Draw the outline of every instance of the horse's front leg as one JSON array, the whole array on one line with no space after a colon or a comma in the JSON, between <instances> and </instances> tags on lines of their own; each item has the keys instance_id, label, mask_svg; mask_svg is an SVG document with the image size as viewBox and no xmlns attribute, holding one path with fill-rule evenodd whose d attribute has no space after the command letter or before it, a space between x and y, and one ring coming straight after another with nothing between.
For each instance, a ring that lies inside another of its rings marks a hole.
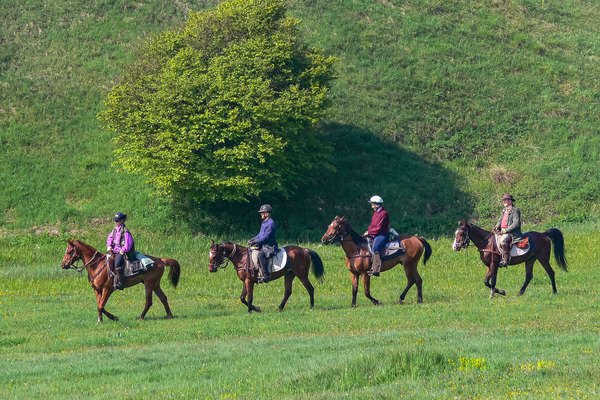
<instances>
[{"instance_id":1,"label":"horse's front leg","mask_svg":"<svg viewBox=\"0 0 600 400\"><path fill-rule=\"evenodd\" d=\"M102 315L103 313L109 318L114 321L118 321L118 317L117 317L105 310L105 306L107 302L109 297L113 290L112 287L104 287L98 299L98 324L101 324L103 321Z\"/></svg>"},{"instance_id":2,"label":"horse's front leg","mask_svg":"<svg viewBox=\"0 0 600 400\"><path fill-rule=\"evenodd\" d=\"M352 287L352 302L351 307L356 307L356 301L358 289L358 284L359 276L351 271Z\"/></svg>"},{"instance_id":3,"label":"horse's front leg","mask_svg":"<svg viewBox=\"0 0 600 400\"><path fill-rule=\"evenodd\" d=\"M254 283L251 278L247 278L245 281L246 288L247 292L247 301L248 313L251 313L252 311L261 312L260 308L252 304L253 300L253 291Z\"/></svg>"},{"instance_id":4,"label":"horse's front leg","mask_svg":"<svg viewBox=\"0 0 600 400\"><path fill-rule=\"evenodd\" d=\"M365 296L376 306L381 304L378 300L371 296L370 291L370 276L366 272L362 274L363 280L363 284Z\"/></svg>"},{"instance_id":5,"label":"horse's front leg","mask_svg":"<svg viewBox=\"0 0 600 400\"><path fill-rule=\"evenodd\" d=\"M486 275L486 279L485 283L490 289L491 290L489 299L490 298L491 300L495 295L496 293L504 296L505 294L505 290L499 289L496 288L496 281L497 277L498 269L497 267L489 267Z\"/></svg>"}]
</instances>

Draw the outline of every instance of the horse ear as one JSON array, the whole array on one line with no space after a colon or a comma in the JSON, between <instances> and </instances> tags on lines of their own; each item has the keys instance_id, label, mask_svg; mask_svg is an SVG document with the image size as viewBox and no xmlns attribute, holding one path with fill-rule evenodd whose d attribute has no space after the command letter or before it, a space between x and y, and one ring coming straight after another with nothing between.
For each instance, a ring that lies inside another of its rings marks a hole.
<instances>
[{"instance_id":1,"label":"horse ear","mask_svg":"<svg viewBox=\"0 0 600 400\"><path fill-rule=\"evenodd\" d=\"M339 221L344 221L345 220L345 216L341 216L339 219L341 220Z\"/></svg>"},{"instance_id":2,"label":"horse ear","mask_svg":"<svg viewBox=\"0 0 600 400\"><path fill-rule=\"evenodd\" d=\"M75 238L73 237L71 238L70 238L68 242L70 245L74 245Z\"/></svg>"}]
</instances>

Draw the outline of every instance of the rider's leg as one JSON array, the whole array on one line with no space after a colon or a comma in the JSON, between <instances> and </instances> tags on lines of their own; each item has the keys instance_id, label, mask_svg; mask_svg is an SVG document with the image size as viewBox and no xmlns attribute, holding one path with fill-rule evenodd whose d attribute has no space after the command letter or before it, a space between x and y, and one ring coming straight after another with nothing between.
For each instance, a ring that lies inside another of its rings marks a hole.
<instances>
[{"instance_id":1,"label":"rider's leg","mask_svg":"<svg viewBox=\"0 0 600 400\"><path fill-rule=\"evenodd\" d=\"M512 244L512 236L509 234L504 234L500 236L500 251L502 255L502 258L500 262L500 267L506 266L509 264L510 260L510 251Z\"/></svg>"},{"instance_id":2,"label":"rider's leg","mask_svg":"<svg viewBox=\"0 0 600 400\"><path fill-rule=\"evenodd\" d=\"M263 252L264 251L260 251L258 258L259 258L259 263L263 274L263 278L262 283L267 283L270 279L270 274L268 268L268 261Z\"/></svg>"},{"instance_id":3,"label":"rider's leg","mask_svg":"<svg viewBox=\"0 0 600 400\"><path fill-rule=\"evenodd\" d=\"M374 237L373 244L373 248L372 265L371 269L370 274L374 276L379 276L381 268L381 255L384 250L386 242L387 235L378 235Z\"/></svg>"},{"instance_id":4,"label":"rider's leg","mask_svg":"<svg viewBox=\"0 0 600 400\"><path fill-rule=\"evenodd\" d=\"M115 270L116 274L114 282L114 288L119 290L123 290L124 286L124 256L117 252L114 259Z\"/></svg>"}]
</instances>

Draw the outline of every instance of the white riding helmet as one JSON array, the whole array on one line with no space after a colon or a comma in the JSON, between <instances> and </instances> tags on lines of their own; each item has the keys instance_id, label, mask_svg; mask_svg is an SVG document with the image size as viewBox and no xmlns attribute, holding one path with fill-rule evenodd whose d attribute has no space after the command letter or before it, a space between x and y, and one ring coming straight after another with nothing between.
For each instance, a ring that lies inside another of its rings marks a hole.
<instances>
[{"instance_id":1,"label":"white riding helmet","mask_svg":"<svg viewBox=\"0 0 600 400\"><path fill-rule=\"evenodd\" d=\"M377 195L375 195L370 198L369 203L382 204L384 203L383 198Z\"/></svg>"}]
</instances>

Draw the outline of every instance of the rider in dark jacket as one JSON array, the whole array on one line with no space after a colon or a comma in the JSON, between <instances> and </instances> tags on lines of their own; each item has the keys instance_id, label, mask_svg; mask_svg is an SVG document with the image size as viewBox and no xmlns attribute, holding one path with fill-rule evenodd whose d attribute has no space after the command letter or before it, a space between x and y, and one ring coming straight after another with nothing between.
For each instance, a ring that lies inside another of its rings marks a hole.
<instances>
[{"instance_id":1,"label":"rider in dark jacket","mask_svg":"<svg viewBox=\"0 0 600 400\"><path fill-rule=\"evenodd\" d=\"M515 199L513 197L510 193L506 193L502 198L505 208L494 229L500 236L499 240L501 245L502 258L500 262L501 267L509 264L510 260L510 251L513 241L516 241L520 239L522 235L521 230L521 214L520 209L514 206Z\"/></svg>"},{"instance_id":2,"label":"rider in dark jacket","mask_svg":"<svg viewBox=\"0 0 600 400\"><path fill-rule=\"evenodd\" d=\"M261 216L262 222L259 234L248 241L248 246L253 246L257 245L260 247L259 258L259 262L263 275L262 283L267 283L270 279L270 273L268 269L268 258L272 257L277 252L277 243L275 237L275 221L271 218L272 208L269 204L265 204L260 207L259 212Z\"/></svg>"}]
</instances>

